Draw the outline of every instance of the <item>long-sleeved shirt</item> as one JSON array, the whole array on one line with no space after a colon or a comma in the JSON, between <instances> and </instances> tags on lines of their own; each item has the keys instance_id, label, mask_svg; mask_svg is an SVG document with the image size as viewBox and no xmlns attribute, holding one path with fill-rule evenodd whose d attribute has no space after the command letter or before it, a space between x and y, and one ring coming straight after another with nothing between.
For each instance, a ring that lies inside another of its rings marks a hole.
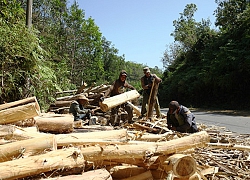
<instances>
[{"instance_id":1,"label":"long-sleeved shirt","mask_svg":"<svg viewBox=\"0 0 250 180\"><path fill-rule=\"evenodd\" d=\"M127 87L128 88L134 90L135 88L126 81L122 82L120 79L116 79L118 80L115 80L111 86L106 92L104 96L105 97L107 97L109 94L111 97L122 93L123 93Z\"/></svg>"},{"instance_id":2,"label":"long-sleeved shirt","mask_svg":"<svg viewBox=\"0 0 250 180\"><path fill-rule=\"evenodd\" d=\"M168 127L176 127L176 130L180 132L191 132L189 133L197 132L198 130L196 125L195 118L194 114L186 107L182 105L180 105L180 108L178 112L173 114L171 114L167 113L167 121Z\"/></svg>"},{"instance_id":3,"label":"long-sleeved shirt","mask_svg":"<svg viewBox=\"0 0 250 180\"><path fill-rule=\"evenodd\" d=\"M90 111L87 109L85 109L81 104L80 105L78 101L72 101L71 105L70 106L69 112L72 113L75 118L78 118L80 114L86 114Z\"/></svg>"},{"instance_id":4,"label":"long-sleeved shirt","mask_svg":"<svg viewBox=\"0 0 250 180\"><path fill-rule=\"evenodd\" d=\"M158 78L156 74L150 74L148 78L145 74L142 78L141 76L141 85L144 91L148 94L150 94L153 82L153 79L155 79L159 82L161 82L161 79L159 77Z\"/></svg>"}]
</instances>

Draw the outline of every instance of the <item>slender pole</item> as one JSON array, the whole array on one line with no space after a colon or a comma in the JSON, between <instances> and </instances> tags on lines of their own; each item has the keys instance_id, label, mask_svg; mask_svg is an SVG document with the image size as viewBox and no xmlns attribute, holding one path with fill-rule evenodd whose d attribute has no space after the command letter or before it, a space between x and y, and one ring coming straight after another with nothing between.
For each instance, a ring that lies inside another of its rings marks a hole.
<instances>
[{"instance_id":1,"label":"slender pole","mask_svg":"<svg viewBox=\"0 0 250 180\"><path fill-rule=\"evenodd\" d=\"M32 8L33 0L27 0L26 15L26 25L29 29L31 27L32 23Z\"/></svg>"}]
</instances>

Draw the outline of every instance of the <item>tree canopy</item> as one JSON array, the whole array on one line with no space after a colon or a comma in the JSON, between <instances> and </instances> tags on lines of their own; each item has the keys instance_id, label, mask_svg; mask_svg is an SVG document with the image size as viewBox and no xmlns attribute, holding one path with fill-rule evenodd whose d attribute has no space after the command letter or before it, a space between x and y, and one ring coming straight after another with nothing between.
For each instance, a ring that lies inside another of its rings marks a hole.
<instances>
[{"instance_id":1,"label":"tree canopy","mask_svg":"<svg viewBox=\"0 0 250 180\"><path fill-rule=\"evenodd\" d=\"M138 77L143 75L142 70L145 65L127 61L125 59L125 55L119 56L119 50L115 48L111 41L107 40L102 34L99 28L92 18L86 18L84 10L80 9L78 4L75 1L72 5L68 5L66 0L33 0L32 28L25 27L25 19L26 1L22 0L0 0L0 60L0 71L1 83L0 90L1 94L0 99L0 103L9 102L32 96L36 96L41 105L45 110L54 99L55 92L65 90L75 89L81 86L84 82L90 85L95 82L97 85L111 83L117 78L121 70L125 69L129 73L128 79L139 91L140 87ZM161 70L152 68L156 73L161 74Z\"/></svg>"},{"instance_id":2,"label":"tree canopy","mask_svg":"<svg viewBox=\"0 0 250 180\"><path fill-rule=\"evenodd\" d=\"M250 12L249 3L244 0L237 0L223 1L216 0L218 6L215 11L216 21L215 23L218 29L214 30L210 28L210 24L209 20L202 20L202 22L195 22L194 15L196 9L194 4L187 5L179 19L173 22L175 29L173 35L175 39L174 45L169 46L174 48L167 49L164 56L163 61L168 65L164 74L164 82L160 93L167 95L162 100L162 104L174 99L190 106L198 107L229 108L237 109L249 107L250 103L249 98L250 86L248 86L250 74L249 68L250 62L250 51L249 41L250 35L249 31L250 25Z\"/></svg>"},{"instance_id":3,"label":"tree canopy","mask_svg":"<svg viewBox=\"0 0 250 180\"><path fill-rule=\"evenodd\" d=\"M9 102L35 95L44 110L54 100L54 96L57 91L76 89L85 82L89 85L93 83L100 84L111 83L118 78L119 72L123 69L128 72L128 81L140 91L140 78L143 74L142 70L145 65L127 61L125 55L119 55L119 50L113 45L111 40L106 39L93 19L85 17L85 13L76 2L68 6L67 0L33 0L33 23L31 28L25 27L25 18L26 0L0 0L0 76L1 80L0 93L0 103ZM214 12L216 19L215 24L217 29L211 29L211 23L209 19L204 19L200 22L195 21L194 15L199 8L194 4L187 4L185 8L178 19L173 21L174 30L172 35L175 41L169 45L162 57L162 61L164 65L164 71L155 67L150 69L164 80L159 86L159 98L161 107L166 107L171 100L176 100L187 106L199 107L228 108L236 109L249 107L250 89L249 83L250 75L250 7L249 1L243 0L215 0L218 5Z\"/></svg>"}]
</instances>

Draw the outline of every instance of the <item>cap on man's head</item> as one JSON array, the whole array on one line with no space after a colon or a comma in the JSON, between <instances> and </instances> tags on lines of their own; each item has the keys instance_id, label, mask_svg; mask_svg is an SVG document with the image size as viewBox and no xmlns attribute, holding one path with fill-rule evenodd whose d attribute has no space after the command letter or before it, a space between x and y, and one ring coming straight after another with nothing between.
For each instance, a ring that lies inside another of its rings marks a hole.
<instances>
[{"instance_id":1,"label":"cap on man's head","mask_svg":"<svg viewBox=\"0 0 250 180\"><path fill-rule=\"evenodd\" d=\"M127 76L127 72L124 70L123 69L120 73L120 76Z\"/></svg>"},{"instance_id":2,"label":"cap on man's head","mask_svg":"<svg viewBox=\"0 0 250 180\"><path fill-rule=\"evenodd\" d=\"M170 108L173 112L174 111L179 107L179 103L176 101L171 101L169 104L169 110Z\"/></svg>"},{"instance_id":3,"label":"cap on man's head","mask_svg":"<svg viewBox=\"0 0 250 180\"><path fill-rule=\"evenodd\" d=\"M143 71L147 73L147 72L151 72L150 71L149 67L145 67L144 69L143 67Z\"/></svg>"}]
</instances>

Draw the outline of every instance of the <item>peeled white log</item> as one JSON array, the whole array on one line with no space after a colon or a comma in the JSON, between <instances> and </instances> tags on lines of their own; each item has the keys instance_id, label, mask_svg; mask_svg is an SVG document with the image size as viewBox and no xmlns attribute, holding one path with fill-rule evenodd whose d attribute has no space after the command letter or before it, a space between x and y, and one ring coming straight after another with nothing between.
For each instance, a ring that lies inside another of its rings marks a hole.
<instances>
[{"instance_id":1,"label":"peeled white log","mask_svg":"<svg viewBox=\"0 0 250 180\"><path fill-rule=\"evenodd\" d=\"M85 141L89 139L95 139L110 140L114 140L114 141L118 139L121 140L127 140L127 131L126 129L123 129L119 130L101 131L96 132L80 133L61 134L57 134L56 136L57 142L58 147L60 147L72 145L79 145L83 143L85 139Z\"/></svg>"},{"instance_id":2,"label":"peeled white log","mask_svg":"<svg viewBox=\"0 0 250 180\"><path fill-rule=\"evenodd\" d=\"M28 139L38 137L45 137L49 134L43 133L39 133L37 129L37 127L31 127L23 128L12 125L2 125L0 128L0 137L1 137L7 140L15 141Z\"/></svg>"},{"instance_id":3,"label":"peeled white log","mask_svg":"<svg viewBox=\"0 0 250 180\"><path fill-rule=\"evenodd\" d=\"M101 160L124 159L131 159L135 158L142 159L154 156L155 154L160 155L167 155L186 150L191 148L198 147L202 147L206 145L206 143L208 143L210 139L209 135L204 131L200 131L202 132L195 133L188 136L173 140L172 140L165 142L156 142L158 143L146 142L145 144L133 145L135 144L129 145L118 145L114 144L112 147L112 145L99 147L89 147L81 149L82 152L86 160L92 161L97 160Z\"/></svg>"},{"instance_id":4,"label":"peeled white log","mask_svg":"<svg viewBox=\"0 0 250 180\"><path fill-rule=\"evenodd\" d=\"M41 137L25 140L14 142L2 145L0 145L0 162L2 162L20 158L24 156L29 156L41 153L45 151L46 150L55 150L57 149L57 145L55 139L55 135L48 135L45 137Z\"/></svg>"},{"instance_id":5,"label":"peeled white log","mask_svg":"<svg viewBox=\"0 0 250 180\"><path fill-rule=\"evenodd\" d=\"M85 161L78 149L72 148L67 148L49 152L45 154L40 155L32 156L25 158L9 161L4 162L0 163L0 179L15 179L27 177L27 176L38 175L42 173L58 169L62 169L78 167L84 167Z\"/></svg>"},{"instance_id":6,"label":"peeled white log","mask_svg":"<svg viewBox=\"0 0 250 180\"><path fill-rule=\"evenodd\" d=\"M89 171L82 173L82 175L73 175L65 176L54 178L46 178L46 180L96 180L94 179L99 180L112 180L112 178L110 174L107 170L103 169L99 169L95 170Z\"/></svg>"},{"instance_id":7,"label":"peeled white log","mask_svg":"<svg viewBox=\"0 0 250 180\"><path fill-rule=\"evenodd\" d=\"M182 154L174 154L161 163L160 168L164 169L166 173L167 172L172 171L174 175L178 178L190 178L197 170L196 163L194 159L191 156Z\"/></svg>"},{"instance_id":8,"label":"peeled white log","mask_svg":"<svg viewBox=\"0 0 250 180\"><path fill-rule=\"evenodd\" d=\"M126 178L122 179L123 180L149 180L153 179L153 177L151 171L147 171L138 175Z\"/></svg>"},{"instance_id":9,"label":"peeled white log","mask_svg":"<svg viewBox=\"0 0 250 180\"><path fill-rule=\"evenodd\" d=\"M133 166L129 165L119 165L121 166L117 166L111 167L113 166L109 167L111 168L107 167L106 168L110 173L114 179L118 179L127 178L129 177L138 175L147 171L147 170L142 167Z\"/></svg>"},{"instance_id":10,"label":"peeled white log","mask_svg":"<svg viewBox=\"0 0 250 180\"><path fill-rule=\"evenodd\" d=\"M102 111L105 112L106 112L112 108L113 108L126 102L137 98L141 95L136 91L138 90L132 90L121 94L104 99L104 101L103 102L99 102L99 105Z\"/></svg>"},{"instance_id":11,"label":"peeled white log","mask_svg":"<svg viewBox=\"0 0 250 180\"><path fill-rule=\"evenodd\" d=\"M74 117L71 115L58 115L54 114L53 116L52 114L50 115L43 116L37 117L35 118L36 124L40 132L60 133L68 133L73 132L74 128Z\"/></svg>"},{"instance_id":12,"label":"peeled white log","mask_svg":"<svg viewBox=\"0 0 250 180\"><path fill-rule=\"evenodd\" d=\"M131 103L132 102L127 101L128 104L130 104L134 111L137 116L140 116L141 115L141 111L138 107Z\"/></svg>"},{"instance_id":13,"label":"peeled white log","mask_svg":"<svg viewBox=\"0 0 250 180\"><path fill-rule=\"evenodd\" d=\"M2 110L15 107L18 106L28 104L34 102L35 102L37 111L41 112L40 111L40 107L35 96L33 97L31 97L16 101L8 103L2 104L0 106L0 110Z\"/></svg>"},{"instance_id":14,"label":"peeled white log","mask_svg":"<svg viewBox=\"0 0 250 180\"><path fill-rule=\"evenodd\" d=\"M39 115L40 113L40 107L38 110L37 104L36 102L32 102L27 104L14 107L6 109L0 111L0 124L7 124L16 122L22 120L33 118Z\"/></svg>"}]
</instances>

